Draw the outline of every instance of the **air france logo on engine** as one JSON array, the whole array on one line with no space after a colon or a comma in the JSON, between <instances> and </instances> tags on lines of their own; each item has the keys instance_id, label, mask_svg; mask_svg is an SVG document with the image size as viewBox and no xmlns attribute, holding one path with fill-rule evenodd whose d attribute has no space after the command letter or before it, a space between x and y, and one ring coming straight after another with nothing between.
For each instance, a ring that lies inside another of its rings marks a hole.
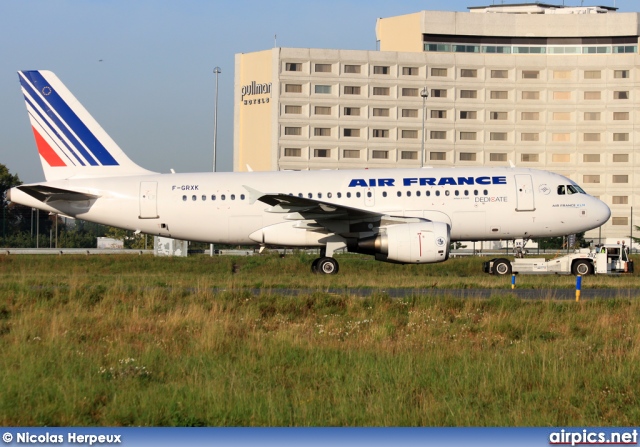
<instances>
[{"instance_id":1,"label":"air france logo on engine","mask_svg":"<svg viewBox=\"0 0 640 447\"><path fill-rule=\"evenodd\" d=\"M479 177L445 177L435 178L431 177L415 178L402 178L402 186L444 186L449 185L453 186L468 185L473 185L506 184L506 176L481 176ZM349 187L374 187L395 186L396 179L388 178L375 178L371 179L352 179L349 184Z\"/></svg>"}]
</instances>

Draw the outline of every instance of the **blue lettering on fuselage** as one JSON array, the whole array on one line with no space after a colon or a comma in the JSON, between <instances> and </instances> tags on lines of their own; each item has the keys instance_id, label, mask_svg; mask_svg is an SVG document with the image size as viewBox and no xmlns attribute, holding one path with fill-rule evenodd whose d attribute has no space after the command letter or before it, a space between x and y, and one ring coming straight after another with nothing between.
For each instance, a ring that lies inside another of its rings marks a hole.
<instances>
[{"instance_id":1,"label":"blue lettering on fuselage","mask_svg":"<svg viewBox=\"0 0 640 447\"><path fill-rule=\"evenodd\" d=\"M402 182L403 186L410 186L414 185L425 186L443 186L450 185L454 186L465 185L485 185L494 184L496 185L507 184L506 176L482 176L478 177L465 177L415 178L403 178ZM349 187L375 187L394 186L395 179L385 178L377 179L352 179L349 184Z\"/></svg>"}]
</instances>

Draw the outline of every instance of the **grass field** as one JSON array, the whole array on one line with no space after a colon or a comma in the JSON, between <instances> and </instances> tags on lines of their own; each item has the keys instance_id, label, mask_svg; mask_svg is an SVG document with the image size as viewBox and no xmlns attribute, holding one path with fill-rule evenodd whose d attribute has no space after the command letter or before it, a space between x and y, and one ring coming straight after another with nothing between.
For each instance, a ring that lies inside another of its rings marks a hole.
<instances>
[{"instance_id":1,"label":"grass field","mask_svg":"<svg viewBox=\"0 0 640 447\"><path fill-rule=\"evenodd\" d=\"M232 258L225 257L155 258L148 256L4 256L0 256L0 388L0 425L11 426L327 426L531 426L636 425L640 415L640 300L633 298L584 300L580 302L546 299L520 301L510 294L510 278L498 278L480 273L482 258L456 259L438 265L402 266L378 263L359 256L341 256L341 273L332 277L309 274L310 256L303 255ZM478 287L496 289L490 300L460 299L445 295L418 294L404 299L390 299L386 291L393 287L452 289ZM574 287L574 277L520 276L517 287L543 290ZM640 274L625 277L585 277L582 288L640 288ZM327 292L328 288L374 287L373 296L365 298ZM283 289L300 289L297 297L284 296Z\"/></svg>"}]
</instances>

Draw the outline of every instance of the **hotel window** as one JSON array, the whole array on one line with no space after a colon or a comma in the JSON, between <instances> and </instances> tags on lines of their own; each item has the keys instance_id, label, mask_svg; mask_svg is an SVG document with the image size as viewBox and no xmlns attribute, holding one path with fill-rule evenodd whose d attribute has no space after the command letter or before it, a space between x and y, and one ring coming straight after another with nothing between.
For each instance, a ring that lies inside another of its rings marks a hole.
<instances>
[{"instance_id":1,"label":"hotel window","mask_svg":"<svg viewBox=\"0 0 640 447\"><path fill-rule=\"evenodd\" d=\"M315 93L318 94L330 94L331 92L331 86L329 85L315 85Z\"/></svg>"},{"instance_id":2,"label":"hotel window","mask_svg":"<svg viewBox=\"0 0 640 447\"><path fill-rule=\"evenodd\" d=\"M360 108L358 107L345 107L344 110L344 115L347 116L360 116Z\"/></svg>"},{"instance_id":3,"label":"hotel window","mask_svg":"<svg viewBox=\"0 0 640 447\"><path fill-rule=\"evenodd\" d=\"M629 133L614 133L613 136L613 141L619 142L624 141L629 141Z\"/></svg>"},{"instance_id":4,"label":"hotel window","mask_svg":"<svg viewBox=\"0 0 640 447\"><path fill-rule=\"evenodd\" d=\"M476 158L477 154L475 153L461 152L459 155L459 160L462 161L476 161Z\"/></svg>"},{"instance_id":5,"label":"hotel window","mask_svg":"<svg viewBox=\"0 0 640 447\"><path fill-rule=\"evenodd\" d=\"M540 92L538 91L523 91L521 92L521 96L523 100L539 100Z\"/></svg>"},{"instance_id":6,"label":"hotel window","mask_svg":"<svg viewBox=\"0 0 640 447\"><path fill-rule=\"evenodd\" d=\"M447 76L447 69L445 68L431 68L431 76L434 76L443 77Z\"/></svg>"},{"instance_id":7,"label":"hotel window","mask_svg":"<svg viewBox=\"0 0 640 447\"><path fill-rule=\"evenodd\" d=\"M613 120L629 120L629 112L613 112Z\"/></svg>"},{"instance_id":8,"label":"hotel window","mask_svg":"<svg viewBox=\"0 0 640 447\"><path fill-rule=\"evenodd\" d=\"M418 88L402 88L402 96L405 97L417 97L418 95Z\"/></svg>"},{"instance_id":9,"label":"hotel window","mask_svg":"<svg viewBox=\"0 0 640 447\"><path fill-rule=\"evenodd\" d=\"M298 72L302 70L302 64L300 63L286 63L285 66L285 70L287 71L291 71Z\"/></svg>"},{"instance_id":10,"label":"hotel window","mask_svg":"<svg viewBox=\"0 0 640 447\"><path fill-rule=\"evenodd\" d=\"M565 91L554 91L553 94L553 100L570 100L571 98L571 92Z\"/></svg>"},{"instance_id":11,"label":"hotel window","mask_svg":"<svg viewBox=\"0 0 640 447\"><path fill-rule=\"evenodd\" d=\"M562 80L566 80L571 78L571 71L567 70L557 70L553 72L553 78L555 79Z\"/></svg>"},{"instance_id":12,"label":"hotel window","mask_svg":"<svg viewBox=\"0 0 640 447\"><path fill-rule=\"evenodd\" d=\"M612 217L612 225L624 225L624 226L628 225L628 217Z\"/></svg>"},{"instance_id":13,"label":"hotel window","mask_svg":"<svg viewBox=\"0 0 640 447\"><path fill-rule=\"evenodd\" d=\"M445 110L431 110L430 113L430 117L433 118L440 118L438 119L446 118L447 116L447 111Z\"/></svg>"},{"instance_id":14,"label":"hotel window","mask_svg":"<svg viewBox=\"0 0 640 447\"><path fill-rule=\"evenodd\" d=\"M447 132L445 131L430 131L430 139L446 139L446 136Z\"/></svg>"},{"instance_id":15,"label":"hotel window","mask_svg":"<svg viewBox=\"0 0 640 447\"><path fill-rule=\"evenodd\" d=\"M621 184L622 183L628 183L628 175L613 175L612 178L612 182L615 183Z\"/></svg>"},{"instance_id":16,"label":"hotel window","mask_svg":"<svg viewBox=\"0 0 640 447\"><path fill-rule=\"evenodd\" d=\"M460 111L460 119L477 119L477 111Z\"/></svg>"},{"instance_id":17,"label":"hotel window","mask_svg":"<svg viewBox=\"0 0 640 447\"><path fill-rule=\"evenodd\" d=\"M508 99L508 92L506 91L491 91L490 94L490 99Z\"/></svg>"},{"instance_id":18,"label":"hotel window","mask_svg":"<svg viewBox=\"0 0 640 447\"><path fill-rule=\"evenodd\" d=\"M318 73L330 73L332 70L332 65L330 64L315 64L314 70Z\"/></svg>"},{"instance_id":19,"label":"hotel window","mask_svg":"<svg viewBox=\"0 0 640 447\"><path fill-rule=\"evenodd\" d=\"M570 154L552 154L552 162L557 163L561 163L559 162L565 163L570 162Z\"/></svg>"},{"instance_id":20,"label":"hotel window","mask_svg":"<svg viewBox=\"0 0 640 447\"><path fill-rule=\"evenodd\" d=\"M284 151L284 156L289 157L300 157L301 155L301 148L285 148Z\"/></svg>"},{"instance_id":21,"label":"hotel window","mask_svg":"<svg viewBox=\"0 0 640 447\"><path fill-rule=\"evenodd\" d=\"M566 121L571 119L571 113L569 112L553 112L552 117L553 121Z\"/></svg>"},{"instance_id":22,"label":"hotel window","mask_svg":"<svg viewBox=\"0 0 640 447\"><path fill-rule=\"evenodd\" d=\"M477 69L461 69L460 74L461 77L473 78L477 78Z\"/></svg>"},{"instance_id":23,"label":"hotel window","mask_svg":"<svg viewBox=\"0 0 640 447\"><path fill-rule=\"evenodd\" d=\"M373 74L385 75L388 75L390 71L390 67L388 66L374 66Z\"/></svg>"},{"instance_id":24,"label":"hotel window","mask_svg":"<svg viewBox=\"0 0 640 447\"><path fill-rule=\"evenodd\" d=\"M314 111L316 116L317 115L331 115L331 107L321 106L315 106Z\"/></svg>"},{"instance_id":25,"label":"hotel window","mask_svg":"<svg viewBox=\"0 0 640 447\"><path fill-rule=\"evenodd\" d=\"M360 158L360 150L344 150L343 153L343 158L356 159Z\"/></svg>"},{"instance_id":26,"label":"hotel window","mask_svg":"<svg viewBox=\"0 0 640 447\"><path fill-rule=\"evenodd\" d=\"M476 99L477 97L477 91L475 90L460 90L460 98L463 99Z\"/></svg>"},{"instance_id":27,"label":"hotel window","mask_svg":"<svg viewBox=\"0 0 640 447\"><path fill-rule=\"evenodd\" d=\"M291 135L300 136L301 134L301 127L285 127L285 135Z\"/></svg>"},{"instance_id":28,"label":"hotel window","mask_svg":"<svg viewBox=\"0 0 640 447\"><path fill-rule=\"evenodd\" d=\"M347 128L343 129L343 135L346 137L359 137L360 135L360 129L356 129Z\"/></svg>"},{"instance_id":29,"label":"hotel window","mask_svg":"<svg viewBox=\"0 0 640 447\"><path fill-rule=\"evenodd\" d=\"M285 114L301 114L302 108L301 106L289 105L285 105Z\"/></svg>"},{"instance_id":30,"label":"hotel window","mask_svg":"<svg viewBox=\"0 0 640 447\"><path fill-rule=\"evenodd\" d=\"M490 112L490 120L507 120L508 116L508 113L506 112Z\"/></svg>"},{"instance_id":31,"label":"hotel window","mask_svg":"<svg viewBox=\"0 0 640 447\"><path fill-rule=\"evenodd\" d=\"M446 98L447 96L447 90L445 89L432 89L431 92L431 96L435 98L436 97Z\"/></svg>"},{"instance_id":32,"label":"hotel window","mask_svg":"<svg viewBox=\"0 0 640 447\"><path fill-rule=\"evenodd\" d=\"M600 100L601 98L601 92L599 91L585 91L584 94L584 99L587 100Z\"/></svg>"},{"instance_id":33,"label":"hotel window","mask_svg":"<svg viewBox=\"0 0 640 447\"><path fill-rule=\"evenodd\" d=\"M495 162L502 162L507 161L507 154L505 153L490 153L490 161Z\"/></svg>"},{"instance_id":34,"label":"hotel window","mask_svg":"<svg viewBox=\"0 0 640 447\"><path fill-rule=\"evenodd\" d=\"M430 152L429 159L431 160L442 161L446 160L446 152Z\"/></svg>"},{"instance_id":35,"label":"hotel window","mask_svg":"<svg viewBox=\"0 0 640 447\"><path fill-rule=\"evenodd\" d=\"M524 120L539 120L539 112L521 112L521 119Z\"/></svg>"},{"instance_id":36,"label":"hotel window","mask_svg":"<svg viewBox=\"0 0 640 447\"><path fill-rule=\"evenodd\" d=\"M331 149L314 149L314 157L317 158L329 158L331 155Z\"/></svg>"},{"instance_id":37,"label":"hotel window","mask_svg":"<svg viewBox=\"0 0 640 447\"><path fill-rule=\"evenodd\" d=\"M416 109L402 109L401 116L404 118L417 118L418 116L418 110Z\"/></svg>"},{"instance_id":38,"label":"hotel window","mask_svg":"<svg viewBox=\"0 0 640 447\"><path fill-rule=\"evenodd\" d=\"M401 134L402 138L415 139L419 138L418 137L418 131L416 130L402 130Z\"/></svg>"},{"instance_id":39,"label":"hotel window","mask_svg":"<svg viewBox=\"0 0 640 447\"><path fill-rule=\"evenodd\" d=\"M600 161L600 154L583 154L583 162L592 163L599 163Z\"/></svg>"},{"instance_id":40,"label":"hotel window","mask_svg":"<svg viewBox=\"0 0 640 447\"><path fill-rule=\"evenodd\" d=\"M521 161L524 162L538 162L539 160L539 154L521 154Z\"/></svg>"},{"instance_id":41,"label":"hotel window","mask_svg":"<svg viewBox=\"0 0 640 447\"><path fill-rule=\"evenodd\" d=\"M403 75L416 76L419 74L419 70L418 67L402 67L402 73Z\"/></svg>"},{"instance_id":42,"label":"hotel window","mask_svg":"<svg viewBox=\"0 0 640 447\"><path fill-rule=\"evenodd\" d=\"M389 130L387 129L373 129L372 132L372 136L375 138L388 138L389 136Z\"/></svg>"},{"instance_id":43,"label":"hotel window","mask_svg":"<svg viewBox=\"0 0 640 447\"><path fill-rule=\"evenodd\" d=\"M491 78L498 79L504 79L508 78L508 70L491 70Z\"/></svg>"},{"instance_id":44,"label":"hotel window","mask_svg":"<svg viewBox=\"0 0 640 447\"><path fill-rule=\"evenodd\" d=\"M588 142L593 142L600 141L601 139L601 134L599 133L584 133L583 136L583 141Z\"/></svg>"},{"instance_id":45,"label":"hotel window","mask_svg":"<svg viewBox=\"0 0 640 447\"><path fill-rule=\"evenodd\" d=\"M389 109L387 108L373 108L372 111L372 115L375 117L380 117L380 116L384 117L388 117L389 115Z\"/></svg>"},{"instance_id":46,"label":"hotel window","mask_svg":"<svg viewBox=\"0 0 640 447\"><path fill-rule=\"evenodd\" d=\"M372 153L372 158L375 159L388 159L389 157L389 151L383 150L373 150Z\"/></svg>"},{"instance_id":47,"label":"hotel window","mask_svg":"<svg viewBox=\"0 0 640 447\"><path fill-rule=\"evenodd\" d=\"M523 70L522 73L522 78L525 79L539 79L539 71L527 70Z\"/></svg>"},{"instance_id":48,"label":"hotel window","mask_svg":"<svg viewBox=\"0 0 640 447\"><path fill-rule=\"evenodd\" d=\"M490 140L493 141L506 141L507 139L507 133L505 132L490 132Z\"/></svg>"},{"instance_id":49,"label":"hotel window","mask_svg":"<svg viewBox=\"0 0 640 447\"><path fill-rule=\"evenodd\" d=\"M618 79L625 78L629 78L629 70L614 70L614 78Z\"/></svg>"},{"instance_id":50,"label":"hotel window","mask_svg":"<svg viewBox=\"0 0 640 447\"><path fill-rule=\"evenodd\" d=\"M539 134L537 133L521 133L521 141L539 141Z\"/></svg>"},{"instance_id":51,"label":"hotel window","mask_svg":"<svg viewBox=\"0 0 640 447\"><path fill-rule=\"evenodd\" d=\"M288 93L301 93L302 91L302 85L300 84L286 84L285 87L285 92Z\"/></svg>"},{"instance_id":52,"label":"hotel window","mask_svg":"<svg viewBox=\"0 0 640 447\"><path fill-rule=\"evenodd\" d=\"M359 65L344 65L344 73L353 74L361 73L361 66Z\"/></svg>"},{"instance_id":53,"label":"hotel window","mask_svg":"<svg viewBox=\"0 0 640 447\"><path fill-rule=\"evenodd\" d=\"M475 132L460 132L460 140L476 140L477 136L477 133Z\"/></svg>"},{"instance_id":54,"label":"hotel window","mask_svg":"<svg viewBox=\"0 0 640 447\"><path fill-rule=\"evenodd\" d=\"M390 91L389 87L373 87L373 95L380 96L389 96Z\"/></svg>"},{"instance_id":55,"label":"hotel window","mask_svg":"<svg viewBox=\"0 0 640 447\"><path fill-rule=\"evenodd\" d=\"M616 99L629 99L629 92L627 91L614 91L613 98Z\"/></svg>"},{"instance_id":56,"label":"hotel window","mask_svg":"<svg viewBox=\"0 0 640 447\"><path fill-rule=\"evenodd\" d=\"M628 204L628 196L612 196L612 204L616 205L627 204Z\"/></svg>"},{"instance_id":57,"label":"hotel window","mask_svg":"<svg viewBox=\"0 0 640 447\"><path fill-rule=\"evenodd\" d=\"M331 128L314 128L314 136L331 136Z\"/></svg>"},{"instance_id":58,"label":"hotel window","mask_svg":"<svg viewBox=\"0 0 640 447\"><path fill-rule=\"evenodd\" d=\"M583 175L583 183L600 183L600 175Z\"/></svg>"},{"instance_id":59,"label":"hotel window","mask_svg":"<svg viewBox=\"0 0 640 447\"><path fill-rule=\"evenodd\" d=\"M613 154L613 162L628 162L629 160L629 154Z\"/></svg>"},{"instance_id":60,"label":"hotel window","mask_svg":"<svg viewBox=\"0 0 640 447\"><path fill-rule=\"evenodd\" d=\"M600 112L584 112L584 120L587 121L599 121L601 116Z\"/></svg>"},{"instance_id":61,"label":"hotel window","mask_svg":"<svg viewBox=\"0 0 640 447\"><path fill-rule=\"evenodd\" d=\"M418 159L418 155L417 151L401 151L401 159L406 160L416 160Z\"/></svg>"},{"instance_id":62,"label":"hotel window","mask_svg":"<svg viewBox=\"0 0 640 447\"><path fill-rule=\"evenodd\" d=\"M601 79L601 71L599 70L585 70L584 73L584 79Z\"/></svg>"},{"instance_id":63,"label":"hotel window","mask_svg":"<svg viewBox=\"0 0 640 447\"><path fill-rule=\"evenodd\" d=\"M359 86L345 86L344 89L344 94L359 95L360 95L361 91L361 87Z\"/></svg>"},{"instance_id":64,"label":"hotel window","mask_svg":"<svg viewBox=\"0 0 640 447\"><path fill-rule=\"evenodd\" d=\"M569 142L570 140L570 134L568 133L552 133L552 141L555 142Z\"/></svg>"}]
</instances>

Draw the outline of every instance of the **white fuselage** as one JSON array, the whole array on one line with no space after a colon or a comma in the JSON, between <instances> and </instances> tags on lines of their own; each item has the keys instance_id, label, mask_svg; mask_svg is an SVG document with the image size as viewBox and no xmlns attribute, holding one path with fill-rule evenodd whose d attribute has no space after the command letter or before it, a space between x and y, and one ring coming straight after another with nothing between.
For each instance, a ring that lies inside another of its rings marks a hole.
<instances>
[{"instance_id":1,"label":"white fuselage","mask_svg":"<svg viewBox=\"0 0 640 447\"><path fill-rule=\"evenodd\" d=\"M273 212L270 206L254 199L251 191L292 195L392 216L421 218L448 223L451 227L451 240L491 240L556 236L582 232L602 225L610 216L610 209L598 199L583 193L559 193L561 186L576 184L562 176L543 171L515 168L425 168L419 169L228 173L165 174L61 180L45 183L53 187L96 195L96 199L72 202L52 201L45 204L15 188L10 193L11 200L29 206L86 220L145 233L187 240L229 244L254 244L258 242L251 234L266 227L292 221L290 242L281 245L319 245L308 241L301 243L293 232L308 231L292 224L303 219L295 213Z\"/></svg>"}]
</instances>

